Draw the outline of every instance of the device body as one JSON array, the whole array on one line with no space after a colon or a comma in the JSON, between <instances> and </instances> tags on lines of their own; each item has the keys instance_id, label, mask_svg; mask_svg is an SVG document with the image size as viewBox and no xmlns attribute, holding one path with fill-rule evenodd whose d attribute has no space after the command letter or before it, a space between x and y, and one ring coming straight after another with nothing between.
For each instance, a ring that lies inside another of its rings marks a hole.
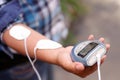
<instances>
[{"instance_id":1,"label":"device body","mask_svg":"<svg viewBox=\"0 0 120 80\"><path fill-rule=\"evenodd\" d=\"M106 54L106 46L101 42L97 40L92 40L94 41L85 41L78 44L74 46L74 48L72 50L71 54L70 54L73 61L80 62L84 64L86 66L90 66L94 65L97 61L96 55L99 54L101 57Z\"/></svg>"}]
</instances>

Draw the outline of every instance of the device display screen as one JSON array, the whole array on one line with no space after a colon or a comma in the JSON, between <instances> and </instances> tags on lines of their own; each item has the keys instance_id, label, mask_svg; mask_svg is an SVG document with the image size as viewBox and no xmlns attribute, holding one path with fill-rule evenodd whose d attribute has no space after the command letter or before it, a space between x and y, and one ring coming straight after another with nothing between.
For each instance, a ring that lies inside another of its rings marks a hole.
<instances>
[{"instance_id":1,"label":"device display screen","mask_svg":"<svg viewBox=\"0 0 120 80\"><path fill-rule=\"evenodd\" d=\"M97 43L93 42L91 43L90 43L85 47L78 53L78 56L81 56L83 58L93 49L98 45Z\"/></svg>"}]
</instances>

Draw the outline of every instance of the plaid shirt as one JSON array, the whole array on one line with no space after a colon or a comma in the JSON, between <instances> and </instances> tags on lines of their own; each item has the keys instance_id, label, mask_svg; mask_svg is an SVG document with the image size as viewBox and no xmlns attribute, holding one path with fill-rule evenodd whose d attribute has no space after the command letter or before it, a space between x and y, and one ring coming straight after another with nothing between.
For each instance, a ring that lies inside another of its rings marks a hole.
<instances>
[{"instance_id":1,"label":"plaid shirt","mask_svg":"<svg viewBox=\"0 0 120 80\"><path fill-rule=\"evenodd\" d=\"M44 35L49 38L55 41L59 41L63 38L65 38L68 32L67 28L65 27L63 15L61 14L61 10L59 5L59 1L57 0L19 0L21 6L23 11L22 15L21 13L18 19L15 19L15 22L20 23L18 22L23 23L24 23L28 25L28 26ZM4 50L8 55L12 57L12 53L14 53L14 51L3 43L0 44L0 48L3 52Z\"/></svg>"},{"instance_id":2,"label":"plaid shirt","mask_svg":"<svg viewBox=\"0 0 120 80\"><path fill-rule=\"evenodd\" d=\"M8 2L12 0L0 0L0 8L4 5L8 3Z\"/></svg>"}]
</instances>

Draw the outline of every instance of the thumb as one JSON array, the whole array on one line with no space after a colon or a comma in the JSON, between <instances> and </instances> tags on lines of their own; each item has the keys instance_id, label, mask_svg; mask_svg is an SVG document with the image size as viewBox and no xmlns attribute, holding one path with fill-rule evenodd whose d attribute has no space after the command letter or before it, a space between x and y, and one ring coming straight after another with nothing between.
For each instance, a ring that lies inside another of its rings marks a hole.
<instances>
[{"instance_id":1,"label":"thumb","mask_svg":"<svg viewBox=\"0 0 120 80\"><path fill-rule=\"evenodd\" d=\"M85 68L83 64L79 62L74 62L75 66L75 71L79 73L80 72L84 70Z\"/></svg>"},{"instance_id":2,"label":"thumb","mask_svg":"<svg viewBox=\"0 0 120 80\"><path fill-rule=\"evenodd\" d=\"M79 62L73 62L68 65L64 65L66 66L64 67L63 68L72 73L77 74L82 73L80 72L84 71L85 68L83 64Z\"/></svg>"}]
</instances>

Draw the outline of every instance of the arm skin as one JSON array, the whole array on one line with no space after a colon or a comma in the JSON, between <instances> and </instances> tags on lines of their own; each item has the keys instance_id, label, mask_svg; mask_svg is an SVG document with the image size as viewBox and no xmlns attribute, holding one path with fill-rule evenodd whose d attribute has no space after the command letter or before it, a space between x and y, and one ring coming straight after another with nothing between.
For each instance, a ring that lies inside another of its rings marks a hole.
<instances>
[{"instance_id":1,"label":"arm skin","mask_svg":"<svg viewBox=\"0 0 120 80\"><path fill-rule=\"evenodd\" d=\"M96 64L91 67L85 67L82 63L78 62L72 62L70 55L71 49L72 51L73 46L67 46L69 47L64 47L66 48L62 47L57 49L51 50L37 50L37 58L38 60L42 60L42 61L57 65L58 65L67 71L77 75L84 78L85 77L94 72L95 71L96 71L97 66ZM41 39L49 39L39 33L26 26L25 24L14 24L16 25L20 25L24 27L25 27L31 31L31 33L29 37L27 39L27 47L30 57L33 57L34 59L34 48L37 42ZM24 47L24 43L23 40L17 40L10 36L9 33L9 29L5 31L4 30L3 37L3 41L9 46L17 51L22 55L26 55ZM94 39L94 37L95 36L91 35L87 38L90 40ZM107 50L110 48L110 45L108 44L106 44ZM103 64L103 62L106 57L107 56L104 56L101 61ZM104 43L104 38L103 38L98 39Z\"/></svg>"}]
</instances>

